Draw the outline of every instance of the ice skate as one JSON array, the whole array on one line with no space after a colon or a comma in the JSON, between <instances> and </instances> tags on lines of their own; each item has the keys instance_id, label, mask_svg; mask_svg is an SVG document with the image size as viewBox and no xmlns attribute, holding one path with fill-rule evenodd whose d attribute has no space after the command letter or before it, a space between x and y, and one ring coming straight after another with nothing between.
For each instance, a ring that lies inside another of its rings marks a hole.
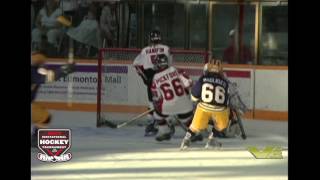
<instances>
[{"instance_id":1,"label":"ice skate","mask_svg":"<svg viewBox=\"0 0 320 180\"><path fill-rule=\"evenodd\" d=\"M159 126L159 134L156 138L157 142L158 141L170 140L172 136L172 134L171 136L172 132L168 125L167 124Z\"/></svg>"},{"instance_id":2,"label":"ice skate","mask_svg":"<svg viewBox=\"0 0 320 180\"><path fill-rule=\"evenodd\" d=\"M145 131L145 135L143 136L155 136L158 132L158 128L156 128L156 122L154 121L150 123L146 126Z\"/></svg>"},{"instance_id":3,"label":"ice skate","mask_svg":"<svg viewBox=\"0 0 320 180\"><path fill-rule=\"evenodd\" d=\"M166 134L162 134L156 137L156 140L159 141L170 140L171 138L171 133L164 133Z\"/></svg>"},{"instance_id":4,"label":"ice skate","mask_svg":"<svg viewBox=\"0 0 320 180\"><path fill-rule=\"evenodd\" d=\"M191 144L191 140L189 139L184 138L180 146L180 150L184 150L188 148L189 148L190 144Z\"/></svg>"},{"instance_id":5,"label":"ice skate","mask_svg":"<svg viewBox=\"0 0 320 180\"><path fill-rule=\"evenodd\" d=\"M208 140L205 146L206 149L217 149L221 148L222 144L219 142L218 142L216 138L215 139L212 132L208 138Z\"/></svg>"},{"instance_id":6,"label":"ice skate","mask_svg":"<svg viewBox=\"0 0 320 180\"><path fill-rule=\"evenodd\" d=\"M185 136L180 146L180 150L184 150L188 148L190 146L191 142L192 134L188 131Z\"/></svg>"},{"instance_id":7,"label":"ice skate","mask_svg":"<svg viewBox=\"0 0 320 180\"><path fill-rule=\"evenodd\" d=\"M184 150L190 147L190 143L191 143L190 139L183 139L183 140L180 146L180 150Z\"/></svg>"},{"instance_id":8,"label":"ice skate","mask_svg":"<svg viewBox=\"0 0 320 180\"><path fill-rule=\"evenodd\" d=\"M198 134L194 136L193 136L190 138L191 142L202 141L203 141L203 138L202 134Z\"/></svg>"}]
</instances>

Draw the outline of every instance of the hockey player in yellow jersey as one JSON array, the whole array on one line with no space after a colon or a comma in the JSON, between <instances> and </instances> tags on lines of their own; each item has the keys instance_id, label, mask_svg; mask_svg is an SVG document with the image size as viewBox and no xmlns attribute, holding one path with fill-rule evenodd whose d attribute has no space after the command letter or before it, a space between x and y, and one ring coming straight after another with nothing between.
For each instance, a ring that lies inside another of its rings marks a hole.
<instances>
[{"instance_id":1,"label":"hockey player in yellow jersey","mask_svg":"<svg viewBox=\"0 0 320 180\"><path fill-rule=\"evenodd\" d=\"M195 112L191 125L190 125L181 145L180 149L185 149L190 146L191 138L201 131L207 129L209 121L213 121L214 128L219 131L223 131L228 126L230 110L228 106L228 83L224 77L222 65L220 60L212 59L209 63L205 64L204 69L204 73L192 88L191 97L193 101L198 103ZM212 146L220 147L221 145L214 137L214 133L211 131L206 145L206 149Z\"/></svg>"},{"instance_id":2,"label":"hockey player in yellow jersey","mask_svg":"<svg viewBox=\"0 0 320 180\"><path fill-rule=\"evenodd\" d=\"M47 69L44 65L47 58L43 52L33 52L31 58L31 114L32 122L34 127L33 128L31 140L32 140L31 144L33 147L37 147L37 139L38 129L47 127L51 120L51 116L47 109L43 106L36 102L35 101L38 91L41 85L47 83L53 82L75 71L75 63L63 65L59 68L54 70Z\"/></svg>"}]
</instances>

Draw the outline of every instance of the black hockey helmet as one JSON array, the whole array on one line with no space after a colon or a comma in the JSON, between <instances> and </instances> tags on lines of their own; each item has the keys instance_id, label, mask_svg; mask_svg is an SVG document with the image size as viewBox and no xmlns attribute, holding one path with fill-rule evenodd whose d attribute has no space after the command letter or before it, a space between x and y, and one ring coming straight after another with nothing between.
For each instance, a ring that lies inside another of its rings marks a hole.
<instances>
[{"instance_id":1,"label":"black hockey helmet","mask_svg":"<svg viewBox=\"0 0 320 180\"><path fill-rule=\"evenodd\" d=\"M156 30L152 30L149 35L149 38L150 42L155 43L159 43L161 40L161 36L160 31Z\"/></svg>"},{"instance_id":2,"label":"black hockey helmet","mask_svg":"<svg viewBox=\"0 0 320 180\"><path fill-rule=\"evenodd\" d=\"M164 54L159 54L158 56L157 54L156 61L156 68L157 70L161 70L165 69L169 67L169 62L168 57Z\"/></svg>"}]
</instances>

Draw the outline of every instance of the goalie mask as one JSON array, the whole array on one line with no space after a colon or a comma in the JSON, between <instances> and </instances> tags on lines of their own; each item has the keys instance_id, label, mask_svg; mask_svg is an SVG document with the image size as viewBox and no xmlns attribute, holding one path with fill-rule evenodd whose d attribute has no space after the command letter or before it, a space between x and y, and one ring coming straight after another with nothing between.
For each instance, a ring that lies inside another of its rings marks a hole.
<instances>
[{"instance_id":1,"label":"goalie mask","mask_svg":"<svg viewBox=\"0 0 320 180\"><path fill-rule=\"evenodd\" d=\"M211 60L207 63L205 65L203 70L204 72L204 74L209 73L222 73L223 71L222 64L220 60L213 59Z\"/></svg>"},{"instance_id":2,"label":"goalie mask","mask_svg":"<svg viewBox=\"0 0 320 180\"><path fill-rule=\"evenodd\" d=\"M156 30L154 30L150 32L149 37L150 42L155 43L159 43L161 40L161 36L160 31Z\"/></svg>"},{"instance_id":3,"label":"goalie mask","mask_svg":"<svg viewBox=\"0 0 320 180\"><path fill-rule=\"evenodd\" d=\"M161 70L165 69L169 67L168 57L164 54L159 54L158 56L157 54L156 61L156 70Z\"/></svg>"}]
</instances>

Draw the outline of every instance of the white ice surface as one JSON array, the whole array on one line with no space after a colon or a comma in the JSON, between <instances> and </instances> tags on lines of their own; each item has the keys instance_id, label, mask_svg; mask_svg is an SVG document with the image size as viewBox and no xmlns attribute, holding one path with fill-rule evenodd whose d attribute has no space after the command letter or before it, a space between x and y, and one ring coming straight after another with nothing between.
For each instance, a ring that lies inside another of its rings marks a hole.
<instances>
[{"instance_id":1,"label":"white ice surface","mask_svg":"<svg viewBox=\"0 0 320 180\"><path fill-rule=\"evenodd\" d=\"M88 179L159 179L232 179L238 180L247 179L251 180L270 179L288 179L288 153L287 149L288 141L288 130L287 122L282 122L255 120L244 120L244 124L248 137L247 141L239 138L231 139L220 139L223 145L223 150L201 150L206 141L193 143L193 149L188 151L182 152L178 148L185 133L178 127L176 127L176 133L171 141L161 142L156 142L153 137L144 137L144 127L134 126L130 126L120 129L100 128L96 128L96 113L74 112L52 111L53 117L51 128L70 128L72 131L72 148L68 151L72 153L72 158L70 162L56 163L41 162L35 158L39 149L31 149L31 175L33 180ZM263 148L268 145L280 145L283 149L282 155L285 159L256 159L245 149L249 146L256 146L259 148Z\"/></svg>"}]
</instances>

